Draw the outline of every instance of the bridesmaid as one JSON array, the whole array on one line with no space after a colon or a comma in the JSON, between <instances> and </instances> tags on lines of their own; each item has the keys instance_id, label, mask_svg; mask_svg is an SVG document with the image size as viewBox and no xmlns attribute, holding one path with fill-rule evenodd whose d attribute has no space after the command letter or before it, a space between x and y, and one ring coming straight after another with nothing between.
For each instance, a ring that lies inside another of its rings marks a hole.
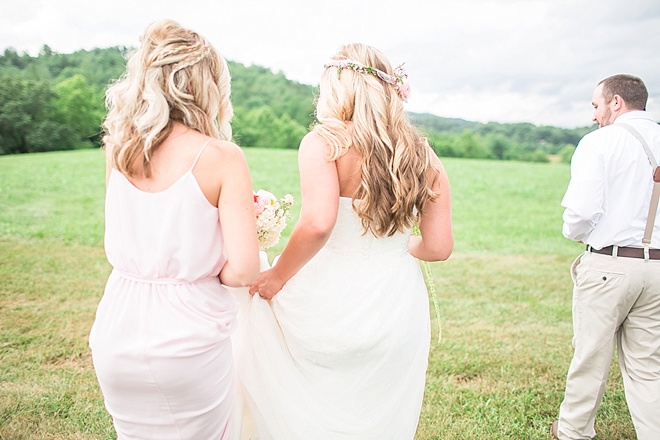
<instances>
[{"instance_id":1,"label":"bridesmaid","mask_svg":"<svg viewBox=\"0 0 660 440\"><path fill-rule=\"evenodd\" d=\"M231 139L230 75L225 61L204 37L169 20L149 25L141 39L141 47L129 59L124 76L107 90L108 115L104 123L107 172L105 250L112 269L89 337L96 374L119 439L225 439L231 437L234 375L230 335L235 326L237 301L226 286L247 286L257 278L259 264L251 179L244 155Z\"/></svg>"}]
</instances>

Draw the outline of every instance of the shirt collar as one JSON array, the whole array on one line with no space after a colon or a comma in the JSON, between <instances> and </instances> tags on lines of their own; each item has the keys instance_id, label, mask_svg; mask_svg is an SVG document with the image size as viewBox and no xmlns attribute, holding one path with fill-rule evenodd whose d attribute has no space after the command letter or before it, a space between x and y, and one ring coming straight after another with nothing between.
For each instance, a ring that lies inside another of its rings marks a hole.
<instances>
[{"instance_id":1,"label":"shirt collar","mask_svg":"<svg viewBox=\"0 0 660 440\"><path fill-rule=\"evenodd\" d=\"M616 118L615 122L622 122L634 119L646 119L655 122L655 120L650 113L640 110L633 110L620 115Z\"/></svg>"}]
</instances>

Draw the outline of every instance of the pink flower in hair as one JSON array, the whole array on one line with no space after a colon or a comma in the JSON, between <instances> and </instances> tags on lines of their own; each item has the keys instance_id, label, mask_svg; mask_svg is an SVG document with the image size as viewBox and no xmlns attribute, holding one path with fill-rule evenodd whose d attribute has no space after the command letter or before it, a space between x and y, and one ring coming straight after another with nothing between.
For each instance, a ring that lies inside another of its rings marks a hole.
<instances>
[{"instance_id":1,"label":"pink flower in hair","mask_svg":"<svg viewBox=\"0 0 660 440\"><path fill-rule=\"evenodd\" d=\"M397 91L399 95L403 102L408 102L408 99L410 95L411 88L409 83L403 83L398 86L398 87Z\"/></svg>"},{"instance_id":2,"label":"pink flower in hair","mask_svg":"<svg viewBox=\"0 0 660 440\"><path fill-rule=\"evenodd\" d=\"M378 69L368 66L356 61L350 60L332 60L324 65L325 68L337 67L338 78L340 77L342 69L349 69L359 73L372 75L378 78L384 82L393 86L404 103L407 102L410 94L410 85L405 82L408 76L404 67L404 63L396 67L391 75Z\"/></svg>"}]
</instances>

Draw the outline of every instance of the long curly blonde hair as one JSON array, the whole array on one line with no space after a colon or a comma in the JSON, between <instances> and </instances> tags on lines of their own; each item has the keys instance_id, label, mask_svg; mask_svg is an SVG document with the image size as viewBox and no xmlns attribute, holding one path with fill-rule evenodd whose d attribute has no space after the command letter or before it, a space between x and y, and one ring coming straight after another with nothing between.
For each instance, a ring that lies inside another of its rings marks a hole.
<instances>
[{"instance_id":1,"label":"long curly blonde hair","mask_svg":"<svg viewBox=\"0 0 660 440\"><path fill-rule=\"evenodd\" d=\"M141 171L147 177L151 175L150 160L154 152L172 131L173 123L177 121L208 136L231 140L230 121L233 115L230 99L230 73L226 62L207 40L195 32L184 28L174 21L166 20L150 24L141 38L141 46L128 60L126 70L120 79L106 90L106 103L108 113L103 125L105 133L103 140L104 147L112 149L112 166L131 176Z\"/></svg>"},{"instance_id":2,"label":"long curly blonde hair","mask_svg":"<svg viewBox=\"0 0 660 440\"><path fill-rule=\"evenodd\" d=\"M427 141L410 122L404 111L403 103L394 86L385 82L376 76L347 69L326 68L321 78L316 111L317 124L313 128L330 146L330 160L336 160L353 147L361 160L361 182L352 199L359 199L361 203L354 203L354 208L361 219L363 227L377 236L390 236L411 227L427 202L435 197L427 178L427 172L431 163ZM332 59L337 60L352 60L392 75L394 70L386 58L379 50L364 44L351 44L343 47Z\"/></svg>"}]
</instances>

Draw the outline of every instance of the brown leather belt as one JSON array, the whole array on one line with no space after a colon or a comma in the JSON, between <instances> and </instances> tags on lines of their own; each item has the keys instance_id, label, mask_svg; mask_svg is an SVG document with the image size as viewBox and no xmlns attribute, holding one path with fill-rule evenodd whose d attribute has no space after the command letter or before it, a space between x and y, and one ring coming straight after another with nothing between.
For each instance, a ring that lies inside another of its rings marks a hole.
<instances>
[{"instance_id":1,"label":"brown leather belt","mask_svg":"<svg viewBox=\"0 0 660 440\"><path fill-rule=\"evenodd\" d=\"M637 258L644 259L644 248L624 247L618 247L617 252L617 256L622 257L633 258ZM595 249L588 245L587 246L587 251L590 252L607 255L613 255L614 246L608 246L603 248L599 250ZM649 249L649 259L654 260L660 260L660 249Z\"/></svg>"}]
</instances>

